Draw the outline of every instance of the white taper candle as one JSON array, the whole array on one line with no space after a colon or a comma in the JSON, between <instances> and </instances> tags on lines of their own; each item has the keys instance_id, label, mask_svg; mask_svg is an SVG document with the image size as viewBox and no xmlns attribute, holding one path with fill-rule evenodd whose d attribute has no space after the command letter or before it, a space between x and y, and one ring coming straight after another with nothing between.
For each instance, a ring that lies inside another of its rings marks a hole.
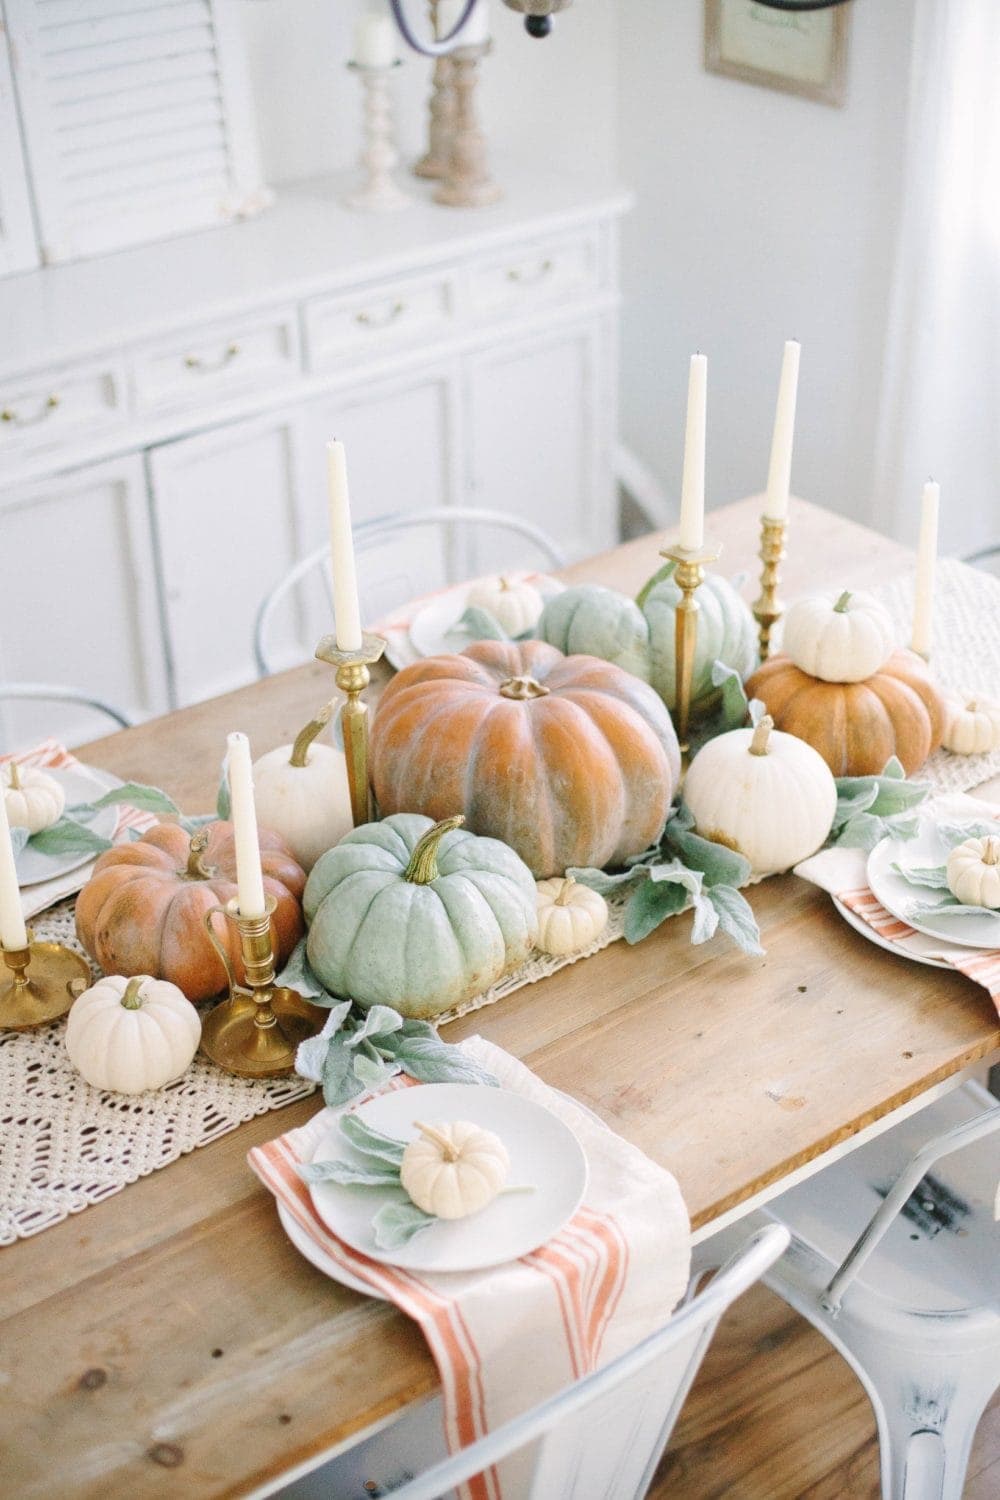
<instances>
[{"instance_id":1,"label":"white taper candle","mask_svg":"<svg viewBox=\"0 0 1000 1500\"><path fill-rule=\"evenodd\" d=\"M252 769L249 740L245 734L233 731L227 738L227 769L235 847L239 912L246 917L259 917L265 913L265 901L253 788Z\"/></svg>"},{"instance_id":2,"label":"white taper candle","mask_svg":"<svg viewBox=\"0 0 1000 1500\"><path fill-rule=\"evenodd\" d=\"M938 537L940 487L936 482L928 481L924 485L922 494L913 622L911 644L913 650L926 657L930 657L932 637L933 599Z\"/></svg>"},{"instance_id":3,"label":"white taper candle","mask_svg":"<svg viewBox=\"0 0 1000 1500\"><path fill-rule=\"evenodd\" d=\"M358 66L376 68L389 68L399 59L399 37L393 22L388 14L364 11L358 19L354 33L353 62Z\"/></svg>"},{"instance_id":4,"label":"white taper candle","mask_svg":"<svg viewBox=\"0 0 1000 1500\"><path fill-rule=\"evenodd\" d=\"M329 504L335 623L337 646L340 651L358 651L362 645L361 619L357 587L345 450L341 442L334 440L327 444Z\"/></svg>"},{"instance_id":5,"label":"white taper candle","mask_svg":"<svg viewBox=\"0 0 1000 1500\"><path fill-rule=\"evenodd\" d=\"M707 378L707 357L696 353L690 360L680 513L679 546L691 549L701 549L704 539L705 468Z\"/></svg>"},{"instance_id":6,"label":"white taper candle","mask_svg":"<svg viewBox=\"0 0 1000 1500\"><path fill-rule=\"evenodd\" d=\"M0 775L0 947L13 950L26 948L28 942L22 909L4 792L4 780Z\"/></svg>"},{"instance_id":7,"label":"white taper candle","mask_svg":"<svg viewBox=\"0 0 1000 1500\"><path fill-rule=\"evenodd\" d=\"M764 513L765 519L783 521L787 518L789 498L800 354L800 343L790 340L785 342L775 415Z\"/></svg>"}]
</instances>

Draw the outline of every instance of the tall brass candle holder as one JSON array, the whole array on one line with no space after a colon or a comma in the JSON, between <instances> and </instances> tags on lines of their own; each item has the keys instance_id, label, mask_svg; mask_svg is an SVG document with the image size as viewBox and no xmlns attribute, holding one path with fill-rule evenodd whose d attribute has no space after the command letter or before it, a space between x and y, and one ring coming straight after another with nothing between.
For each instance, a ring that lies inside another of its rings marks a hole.
<instances>
[{"instance_id":1,"label":"tall brass candle holder","mask_svg":"<svg viewBox=\"0 0 1000 1500\"><path fill-rule=\"evenodd\" d=\"M780 564L786 556L785 544L788 521L771 519L763 515L762 522L760 555L763 565L761 579L761 594L752 607L753 614L758 622L761 660L765 661L769 657L773 629L784 612L784 605L778 596Z\"/></svg>"},{"instance_id":2,"label":"tall brass candle holder","mask_svg":"<svg viewBox=\"0 0 1000 1500\"><path fill-rule=\"evenodd\" d=\"M695 595L705 576L705 565L716 560L721 552L721 545L705 539L700 548L688 548L677 544L662 550L661 555L676 564L674 577L682 596L675 613L675 637L676 729L682 755L687 756L689 749L689 727L699 605Z\"/></svg>"},{"instance_id":3,"label":"tall brass candle holder","mask_svg":"<svg viewBox=\"0 0 1000 1500\"><path fill-rule=\"evenodd\" d=\"M368 766L368 707L360 698L370 681L370 667L382 657L387 642L381 637L368 632L362 632L362 647L356 651L343 651L338 648L335 635L324 636L315 650L315 658L336 665L336 685L347 695L342 716L342 725L353 819L356 826L372 821Z\"/></svg>"},{"instance_id":4,"label":"tall brass candle holder","mask_svg":"<svg viewBox=\"0 0 1000 1500\"><path fill-rule=\"evenodd\" d=\"M59 943L34 941L29 929L28 945L22 948L0 950L9 977L0 978L0 1029L25 1030L53 1021L67 1013L75 1000L93 982L89 964L71 949Z\"/></svg>"},{"instance_id":5,"label":"tall brass candle holder","mask_svg":"<svg viewBox=\"0 0 1000 1500\"><path fill-rule=\"evenodd\" d=\"M225 968L229 984L229 997L215 1006L204 1020L200 1049L213 1063L230 1073L249 1078L276 1077L293 1070L298 1045L321 1030L328 1012L311 1004L295 990L275 986L274 956L270 923L277 904L273 895L266 895L264 915L246 918L239 910L236 897L204 914L206 930ZM213 917L220 913L238 928L246 985L239 984L229 954L213 928Z\"/></svg>"}]
</instances>

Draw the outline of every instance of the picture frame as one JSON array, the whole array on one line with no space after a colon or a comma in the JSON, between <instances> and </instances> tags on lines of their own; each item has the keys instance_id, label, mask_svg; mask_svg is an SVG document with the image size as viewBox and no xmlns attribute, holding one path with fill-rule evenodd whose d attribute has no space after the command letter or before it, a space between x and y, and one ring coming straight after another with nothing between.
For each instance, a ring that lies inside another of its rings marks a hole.
<instances>
[{"instance_id":1,"label":"picture frame","mask_svg":"<svg viewBox=\"0 0 1000 1500\"><path fill-rule=\"evenodd\" d=\"M846 97L849 20L848 3L811 11L777 11L753 0L705 0L705 71L786 92L829 105L841 107Z\"/></svg>"}]
</instances>

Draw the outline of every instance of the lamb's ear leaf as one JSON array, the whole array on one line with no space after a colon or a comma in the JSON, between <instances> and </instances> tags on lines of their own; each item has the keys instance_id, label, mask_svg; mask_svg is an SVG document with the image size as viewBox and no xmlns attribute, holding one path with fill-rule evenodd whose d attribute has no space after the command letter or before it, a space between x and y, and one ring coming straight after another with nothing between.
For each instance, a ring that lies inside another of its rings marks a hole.
<instances>
[{"instance_id":1,"label":"lamb's ear leaf","mask_svg":"<svg viewBox=\"0 0 1000 1500\"><path fill-rule=\"evenodd\" d=\"M435 1216L426 1214L413 1203L391 1203L383 1205L373 1217L372 1222L376 1247L385 1250L396 1250L410 1241L415 1235L438 1221Z\"/></svg>"}]
</instances>

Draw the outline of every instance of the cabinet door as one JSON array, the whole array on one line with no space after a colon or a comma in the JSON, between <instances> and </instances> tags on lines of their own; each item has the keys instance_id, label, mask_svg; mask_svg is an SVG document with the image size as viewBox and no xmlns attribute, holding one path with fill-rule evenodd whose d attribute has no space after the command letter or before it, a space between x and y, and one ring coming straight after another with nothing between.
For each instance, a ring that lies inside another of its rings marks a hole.
<instances>
[{"instance_id":1,"label":"cabinet door","mask_svg":"<svg viewBox=\"0 0 1000 1500\"><path fill-rule=\"evenodd\" d=\"M32 219L26 168L14 94L8 46L3 20L3 6L0 2L0 276L38 266L39 258Z\"/></svg>"},{"instance_id":2,"label":"cabinet door","mask_svg":"<svg viewBox=\"0 0 1000 1500\"><path fill-rule=\"evenodd\" d=\"M130 457L76 471L0 494L0 543L4 564L3 587L0 591L0 678L8 681L58 683L84 690L140 718L167 708L163 648L157 603L156 573L148 519L146 484L140 458ZM105 732L111 727L77 706L13 702L3 705L4 739L13 748L53 734L71 743Z\"/></svg>"}]
</instances>

